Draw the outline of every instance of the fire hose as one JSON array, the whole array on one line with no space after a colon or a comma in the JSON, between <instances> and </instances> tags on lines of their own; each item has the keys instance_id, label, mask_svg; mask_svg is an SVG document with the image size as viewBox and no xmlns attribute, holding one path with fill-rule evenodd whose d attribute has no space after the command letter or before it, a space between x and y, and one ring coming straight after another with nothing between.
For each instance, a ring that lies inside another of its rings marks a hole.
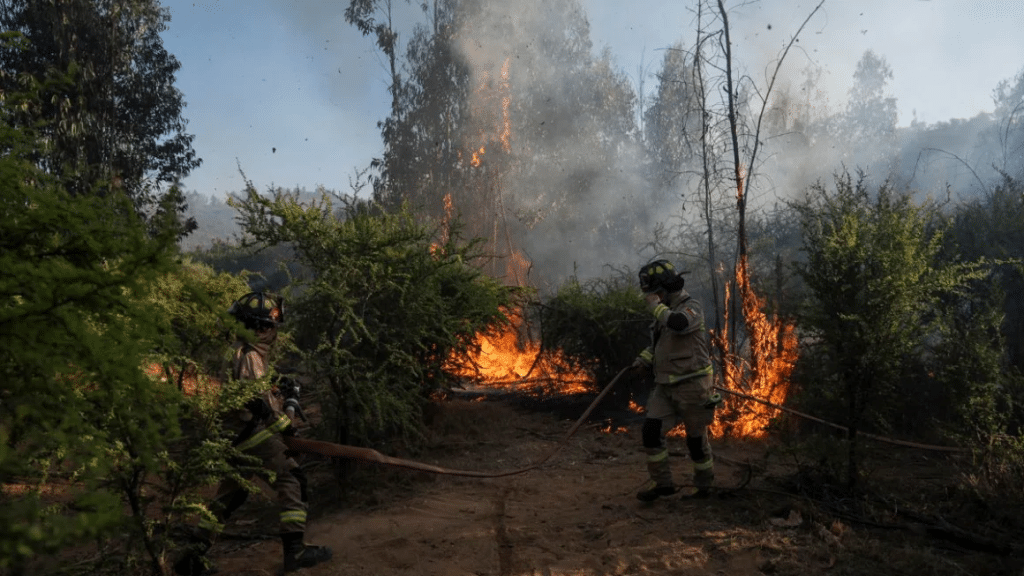
<instances>
[{"instance_id":1,"label":"fire hose","mask_svg":"<svg viewBox=\"0 0 1024 576\"><path fill-rule=\"evenodd\" d=\"M442 475L482 478L496 478L522 474L539 468L560 451L619 380L631 368L627 367L622 370L604 387L558 444L540 459L524 467L512 470L497 472L486 472L451 469L415 461L385 455L373 449L291 436L284 437L284 441L290 449L298 452L331 457L337 457L353 459L396 467ZM732 389L716 386L717 390L735 396L751 400L788 413L848 432L848 428ZM963 449L903 441L861 432L859 435L882 442L922 449L960 453Z\"/></svg>"},{"instance_id":2,"label":"fire hose","mask_svg":"<svg viewBox=\"0 0 1024 576\"><path fill-rule=\"evenodd\" d=\"M796 415L802 418L832 427L849 433L849 427L827 421L799 411L779 405L757 397L724 387L716 386L717 390L732 395L754 401L775 409ZM950 447L918 443L889 438L864 432L858 432L857 435L874 440L891 444L933 451L960 452L966 452L963 448Z\"/></svg>"},{"instance_id":3,"label":"fire hose","mask_svg":"<svg viewBox=\"0 0 1024 576\"><path fill-rule=\"evenodd\" d=\"M611 380L591 403L558 444L540 459L523 468L498 472L485 472L450 469L424 463L384 455L373 449L307 439L291 436L284 437L285 444L292 450L299 452L331 457L349 458L391 466L443 475L483 478L496 478L522 474L540 467L554 456L578 430L596 407L611 390L618 381L629 369L628 367L622 370Z\"/></svg>"}]
</instances>

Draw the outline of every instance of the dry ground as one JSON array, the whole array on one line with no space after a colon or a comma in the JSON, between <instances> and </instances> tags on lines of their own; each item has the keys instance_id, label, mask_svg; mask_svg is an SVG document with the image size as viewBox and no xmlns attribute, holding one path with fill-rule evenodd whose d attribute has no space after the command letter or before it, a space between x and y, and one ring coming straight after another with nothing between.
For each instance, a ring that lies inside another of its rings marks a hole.
<instances>
[{"instance_id":1,"label":"dry ground","mask_svg":"<svg viewBox=\"0 0 1024 576\"><path fill-rule=\"evenodd\" d=\"M520 475L494 479L439 476L362 464L356 468L357 487L344 493L335 488L328 465L320 467L307 541L333 547L335 560L299 573L311 576L382 576L396 574L434 576L649 575L653 576L855 574L1024 574L1024 561L1017 552L972 550L948 537L938 538L924 525L897 521L898 511L892 511L893 522L867 521L826 512L812 500L786 493L780 482L787 474L786 463L763 442L716 441L718 483L724 487L741 484L750 462L754 477L745 489L705 501L671 497L646 505L633 496L645 479L644 456L638 449L640 421L636 418L610 433L602 423L587 424L543 468ZM504 402L455 400L445 403L432 423L430 447L411 458L449 468L486 471L514 470L536 460L561 439L573 422L550 411L526 410ZM276 574L280 566L280 543L266 535L274 533L273 505L265 495L252 498L212 554L223 574ZM949 467L931 454L898 456L902 463L914 459L913 474L937 485L933 476ZM689 465L678 439L672 444L677 481L685 481Z\"/></svg>"}]
</instances>

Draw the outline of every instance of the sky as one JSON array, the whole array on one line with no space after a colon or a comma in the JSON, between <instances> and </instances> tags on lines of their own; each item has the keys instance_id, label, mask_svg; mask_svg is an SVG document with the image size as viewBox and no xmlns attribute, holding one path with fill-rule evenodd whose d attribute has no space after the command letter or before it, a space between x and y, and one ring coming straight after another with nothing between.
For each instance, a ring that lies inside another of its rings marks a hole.
<instances>
[{"instance_id":1,"label":"sky","mask_svg":"<svg viewBox=\"0 0 1024 576\"><path fill-rule=\"evenodd\" d=\"M187 132L195 136L193 147L204 162L183 181L185 190L221 198L244 187L242 172L260 190L273 186L313 188L321 185L340 192L350 192L354 174L383 152L378 122L386 117L391 99L386 91L388 72L373 42L343 20L344 0L162 0L172 17L163 35L164 47L182 63L175 84L184 95ZM1000 81L1011 79L1024 69L1024 1L915 0L827 0L806 26L784 63L783 74L798 85L801 71L811 62L823 69L820 98L832 113L843 108L857 62L867 49L885 58L894 74L888 88L897 100L900 127L915 121L933 123L993 111L992 92ZM679 40L688 45L693 37L693 2L681 0L580 0L588 15L595 52L609 48L617 66L639 87L641 77L650 91L665 48ZM765 71L818 3L798 0L727 1L737 65L763 86ZM408 38L419 8L395 0L400 41Z\"/></svg>"}]
</instances>

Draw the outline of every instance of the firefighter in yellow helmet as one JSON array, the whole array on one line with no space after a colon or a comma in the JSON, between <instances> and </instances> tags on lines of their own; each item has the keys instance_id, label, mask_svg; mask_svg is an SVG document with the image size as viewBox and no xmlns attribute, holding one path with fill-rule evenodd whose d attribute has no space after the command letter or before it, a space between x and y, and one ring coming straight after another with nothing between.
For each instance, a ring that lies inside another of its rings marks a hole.
<instances>
[{"instance_id":1,"label":"firefighter in yellow helmet","mask_svg":"<svg viewBox=\"0 0 1024 576\"><path fill-rule=\"evenodd\" d=\"M236 448L261 460L263 468L274 473L273 487L280 509L279 523L284 555L284 572L290 572L306 567L310 567L331 559L333 553L328 547L305 545L304 537L307 514L307 482L304 472L289 454L281 435L294 433L291 419L285 411L286 404L299 411L297 394L283 400L275 392L275 387L268 382L267 389L251 400L243 408L224 416L223 426L233 434ZM241 296L228 311L256 335L256 343L236 342L233 366L235 379L258 380L267 376L269 351L277 337L277 330L284 319L283 301L260 291ZM174 565L176 574L188 576L214 573L204 557L225 522L246 500L248 492L235 481L229 479L221 482L211 508L218 522L200 521L198 541L193 550Z\"/></svg>"},{"instance_id":2,"label":"firefighter in yellow helmet","mask_svg":"<svg viewBox=\"0 0 1024 576\"><path fill-rule=\"evenodd\" d=\"M640 287L654 318L651 328L651 344L641 352L632 365L635 370L653 370L655 386L648 399L642 431L642 439L650 480L636 495L640 501L650 501L676 493L678 489L673 481L664 435L681 420L685 427L687 447L693 463L693 482L696 488L691 496L708 497L714 478L713 458L708 438L708 428L713 422L716 407L722 398L713 392L709 341L700 303L684 290L684 279L668 260L658 260L643 266L639 272Z\"/></svg>"}]
</instances>

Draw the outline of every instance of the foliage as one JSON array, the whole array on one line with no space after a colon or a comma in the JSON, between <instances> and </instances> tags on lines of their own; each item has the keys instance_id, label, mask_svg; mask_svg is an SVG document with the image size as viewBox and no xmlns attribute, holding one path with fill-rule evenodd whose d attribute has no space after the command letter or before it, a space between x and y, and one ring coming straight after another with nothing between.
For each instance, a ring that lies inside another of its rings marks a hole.
<instances>
[{"instance_id":1,"label":"foliage","mask_svg":"<svg viewBox=\"0 0 1024 576\"><path fill-rule=\"evenodd\" d=\"M967 281L981 277L980 266L939 261L942 233L933 229L934 207L915 204L908 193L900 194L883 185L874 196L868 193L862 173L855 182L847 172L836 176L834 191L816 184L805 199L792 204L800 216L806 262L795 266L808 291L800 325L806 346L799 362L815 364L821 371L807 380L805 402L818 404L819 413L836 415L849 430L846 480L852 488L858 477L857 432L868 427L888 429L894 416L917 405L905 385L921 362L928 340L941 337L942 299L957 296Z\"/></svg>"},{"instance_id":2,"label":"foliage","mask_svg":"<svg viewBox=\"0 0 1024 576\"><path fill-rule=\"evenodd\" d=\"M640 351L649 344L650 315L634 283L625 277L592 280L581 284L575 276L560 287L553 296L537 308L541 329L542 354L558 351L575 367L593 374L597 382L606 382L623 368L629 366Z\"/></svg>"},{"instance_id":3,"label":"foliage","mask_svg":"<svg viewBox=\"0 0 1024 576\"><path fill-rule=\"evenodd\" d=\"M886 87L893 77L892 71L885 58L877 55L872 50L867 50L858 62L854 74L854 84L850 91L850 97L844 118L845 129L852 140L867 140L877 145L894 134L897 117L897 106L896 99L886 94Z\"/></svg>"},{"instance_id":4,"label":"foliage","mask_svg":"<svg viewBox=\"0 0 1024 576\"><path fill-rule=\"evenodd\" d=\"M1002 173L1019 181L1024 179L1024 163L1021 159L1024 154L1024 68L1011 79L1001 81L993 92L993 98L995 106L994 115L998 124L989 129L991 139L998 143L999 153L994 163Z\"/></svg>"},{"instance_id":5,"label":"foliage","mask_svg":"<svg viewBox=\"0 0 1024 576\"><path fill-rule=\"evenodd\" d=\"M121 487L137 527L132 540L123 544L128 555L142 550L161 561L177 545L166 536L177 536L172 531L160 528L177 525L196 515L211 517L202 489L228 476L249 487L244 477L249 472L258 470L258 466L248 464L245 456L238 453L219 427L220 415L243 404L268 386L265 381L235 381L230 379L233 336L252 337L227 311L233 301L250 290L242 276L216 272L206 265L185 259L173 270L155 278L148 292L140 297L140 304L159 318L159 331L146 358L147 372L161 385L179 392L180 433L165 433L166 450L160 454L160 465L154 470L144 469L126 459L118 471Z\"/></svg>"},{"instance_id":6,"label":"foliage","mask_svg":"<svg viewBox=\"0 0 1024 576\"><path fill-rule=\"evenodd\" d=\"M291 310L297 324L296 341L327 396L325 415L336 441L358 443L397 437L408 441L421 434L421 408L430 394L450 382L445 369L452 356L461 356L473 346L476 334L509 321L503 310L513 303L518 290L503 287L470 264L480 257L476 243L459 244L457 227L443 243L435 243L429 230L414 222L411 212L377 213L366 206L350 203L338 216L328 195L306 206L279 190L263 197L250 185L245 196L234 200L249 245L266 246L292 243L297 260L311 273L295 280Z\"/></svg>"},{"instance_id":7,"label":"foliage","mask_svg":"<svg viewBox=\"0 0 1024 576\"><path fill-rule=\"evenodd\" d=\"M186 395L186 402L195 408L200 416L211 419L217 414L221 385L230 379L233 335L246 332L227 311L235 300L251 290L242 275L215 272L210 266L186 259L171 273L165 274L156 279L143 303L162 319L160 338L153 343L153 352L149 358L151 371Z\"/></svg>"},{"instance_id":8,"label":"foliage","mask_svg":"<svg viewBox=\"0 0 1024 576\"><path fill-rule=\"evenodd\" d=\"M989 444L979 446L973 451L962 472L959 483L976 501L994 503L998 503L998 508L992 512L1011 527L1016 526L1019 531L1021 520L1021 513L1024 509L1024 492L1020 480L1024 472L1024 437L1003 435L992 438Z\"/></svg>"},{"instance_id":9,"label":"foliage","mask_svg":"<svg viewBox=\"0 0 1024 576\"><path fill-rule=\"evenodd\" d=\"M171 16L156 0L102 0L89 2L0 0L0 29L20 33L20 41L0 47L0 95L28 90L38 92L38 98L10 108L5 120L11 126L39 131L41 145L32 154L44 171L57 177L72 196L87 194L115 195L121 190L130 198L139 214L151 219L162 204L158 186L176 182L202 163L192 148L193 135L185 133L186 121L182 118L183 96L172 84L180 63L162 47L161 35ZM185 200L178 194L164 208L180 212Z\"/></svg>"},{"instance_id":10,"label":"foliage","mask_svg":"<svg viewBox=\"0 0 1024 576\"><path fill-rule=\"evenodd\" d=\"M0 340L5 387L0 396L0 525L0 569L18 572L67 546L92 541L100 544L105 552L90 570L124 570L141 566L153 573L161 573L171 544L158 526L204 510L196 492L218 477L238 473L224 464L233 451L218 435L212 416L225 396L242 397L246 392L235 387L215 396L181 393L202 374L217 374L226 360L225 313L228 304L247 287L242 281L190 263L180 266L173 258L180 229L175 190L161 198L146 223L137 218L134 202L122 191L69 195L57 177L41 170L36 160L41 130L19 129L0 123L0 200L3 204L0 245L0 299ZM2 118L12 118L12 106L36 106L39 95L30 91L4 95Z\"/></svg>"},{"instance_id":11,"label":"foliage","mask_svg":"<svg viewBox=\"0 0 1024 576\"><path fill-rule=\"evenodd\" d=\"M409 78L402 84L397 76L392 77L393 101L391 115L380 124L387 151L380 163L381 180L375 184L375 197L385 205L398 206L404 201L428 213L439 214L443 206L438 191L456 191L469 188L474 177L463 157L465 145L458 136L469 122L469 99L470 82L468 65L459 52L457 34L467 18L465 11L455 8L465 3L448 0L434 3L431 26L416 26L410 35L405 58ZM379 39L378 44L393 62L395 54ZM365 0L352 0L352 8Z\"/></svg>"},{"instance_id":12,"label":"foliage","mask_svg":"<svg viewBox=\"0 0 1024 576\"><path fill-rule=\"evenodd\" d=\"M413 157L407 153L412 135L400 126L402 120L408 113L407 83L403 82L399 57L399 32L395 29L393 19L396 0L350 0L344 11L345 21L355 26L363 36L375 35L377 48L387 57L390 79L388 91L392 98L390 117L378 122L387 151L383 159L375 158L371 163L371 168L379 171L379 176L371 178L375 195L380 200L389 200L395 189L402 190L404 180L415 174L415 168L405 166ZM444 96L446 91L436 91ZM426 3L421 6L426 12Z\"/></svg>"},{"instance_id":13,"label":"foliage","mask_svg":"<svg viewBox=\"0 0 1024 576\"><path fill-rule=\"evenodd\" d=\"M69 544L108 534L124 525L125 519L119 499L121 471L126 465L151 472L160 466L165 437L177 433L177 392L156 384L142 371L142 360L153 342L160 319L137 301L157 274L171 270L175 222L160 224L165 233L154 238L136 217L130 200L122 194L72 196L54 179L37 168L31 158L39 142L6 123L0 124L0 229L0 344L4 387L0 394L0 482L5 486L0 499L0 569L15 569L32 556L52 553ZM60 503L52 503L46 496L61 493ZM3 117L10 113L5 101Z\"/></svg>"},{"instance_id":14,"label":"foliage","mask_svg":"<svg viewBox=\"0 0 1024 576\"><path fill-rule=\"evenodd\" d=\"M665 51L660 71L656 74L659 81L650 106L644 110L644 140L654 163L652 177L661 189L670 189L672 183L679 180L684 171L695 168L701 151L699 139L702 133L703 112L698 91L704 87L697 84L690 56L678 42Z\"/></svg>"},{"instance_id":15,"label":"foliage","mask_svg":"<svg viewBox=\"0 0 1024 576\"><path fill-rule=\"evenodd\" d=\"M219 271L247 276L249 285L254 289L278 292L284 289L290 283L292 275L302 274L301 265L294 261L294 251L291 246L286 244L255 251L241 245L240 241L228 241L216 240L209 246L193 250L189 255L197 261L206 264Z\"/></svg>"},{"instance_id":16,"label":"foliage","mask_svg":"<svg viewBox=\"0 0 1024 576\"><path fill-rule=\"evenodd\" d=\"M1001 305L1003 316L1001 330L1006 342L1009 363L1020 372L1024 372L1024 298L1019 297L1024 291L1024 225L1024 180L1015 179L1003 174L1001 181L986 195L966 203L958 208L951 218L945 248L946 253L954 254L958 253L969 259L985 258L995 261L991 282L998 286L1005 296ZM979 297L984 301L986 286L981 285Z\"/></svg>"}]
</instances>

